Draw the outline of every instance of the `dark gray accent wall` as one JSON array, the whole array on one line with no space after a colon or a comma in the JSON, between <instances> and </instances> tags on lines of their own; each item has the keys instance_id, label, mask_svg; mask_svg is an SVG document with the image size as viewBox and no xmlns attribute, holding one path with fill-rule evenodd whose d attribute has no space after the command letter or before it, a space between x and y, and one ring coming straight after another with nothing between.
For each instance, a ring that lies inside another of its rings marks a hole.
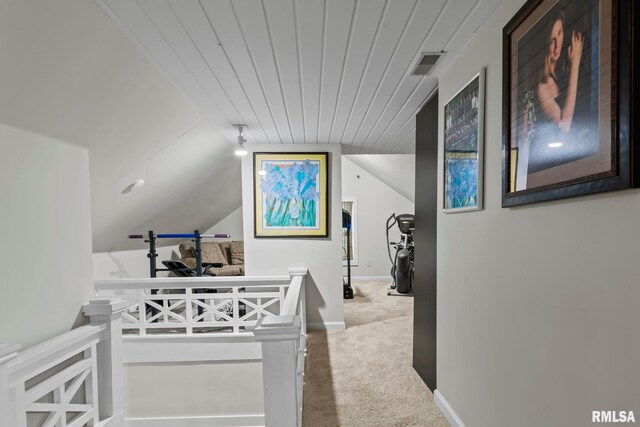
<instances>
[{"instance_id":1,"label":"dark gray accent wall","mask_svg":"<svg viewBox=\"0 0 640 427\"><path fill-rule=\"evenodd\" d=\"M437 158L438 136L438 97L436 93L416 116L416 160L415 213L416 217L415 248L414 323L413 366L428 387L433 391L436 387L436 308L437 214L438 209L437 196Z\"/></svg>"}]
</instances>

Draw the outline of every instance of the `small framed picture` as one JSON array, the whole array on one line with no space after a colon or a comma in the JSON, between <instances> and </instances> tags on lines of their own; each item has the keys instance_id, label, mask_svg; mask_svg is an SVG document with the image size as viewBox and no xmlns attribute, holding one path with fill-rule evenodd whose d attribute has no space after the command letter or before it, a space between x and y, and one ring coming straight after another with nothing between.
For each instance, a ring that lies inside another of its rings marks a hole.
<instances>
[{"instance_id":1,"label":"small framed picture","mask_svg":"<svg viewBox=\"0 0 640 427\"><path fill-rule=\"evenodd\" d=\"M632 141L630 137L630 116L633 39L631 32L636 31L633 22L632 0L529 0L503 30L503 178L502 203L504 207L631 187L635 185L631 165Z\"/></svg>"},{"instance_id":2,"label":"small framed picture","mask_svg":"<svg viewBox=\"0 0 640 427\"><path fill-rule=\"evenodd\" d=\"M254 153L254 237L328 237L328 152L314 152L312 153Z\"/></svg>"},{"instance_id":3,"label":"small framed picture","mask_svg":"<svg viewBox=\"0 0 640 427\"><path fill-rule=\"evenodd\" d=\"M482 209L483 199L484 106L485 78L485 69L483 68L459 91L445 104L444 109L444 182L443 213L453 213Z\"/></svg>"}]
</instances>

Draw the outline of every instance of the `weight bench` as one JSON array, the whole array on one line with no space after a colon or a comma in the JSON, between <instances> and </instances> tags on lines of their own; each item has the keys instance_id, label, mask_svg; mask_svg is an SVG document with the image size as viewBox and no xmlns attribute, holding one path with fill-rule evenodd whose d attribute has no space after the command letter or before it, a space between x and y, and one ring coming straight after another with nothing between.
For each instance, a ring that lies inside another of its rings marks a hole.
<instances>
[{"instance_id":1,"label":"weight bench","mask_svg":"<svg viewBox=\"0 0 640 427\"><path fill-rule=\"evenodd\" d=\"M167 269L169 272L173 273L177 276L184 277L197 277L197 274L195 268L191 268L186 265L183 261L179 260L166 260L161 262ZM221 263L202 263L203 268L204 266L203 274L210 275L214 276L215 274L210 272L210 268L222 268L223 264Z\"/></svg>"}]
</instances>

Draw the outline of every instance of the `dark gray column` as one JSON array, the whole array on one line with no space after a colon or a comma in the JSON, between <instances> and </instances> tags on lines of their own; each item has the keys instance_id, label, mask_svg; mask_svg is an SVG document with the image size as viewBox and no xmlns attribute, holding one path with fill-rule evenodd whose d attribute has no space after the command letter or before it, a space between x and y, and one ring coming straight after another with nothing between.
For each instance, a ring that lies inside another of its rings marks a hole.
<instances>
[{"instance_id":1,"label":"dark gray column","mask_svg":"<svg viewBox=\"0 0 640 427\"><path fill-rule=\"evenodd\" d=\"M438 109L438 96L436 93L416 116L416 161L415 212L416 216L415 249L414 320L413 366L428 387L433 391L436 387L436 313L437 219L438 206L437 195Z\"/></svg>"}]
</instances>

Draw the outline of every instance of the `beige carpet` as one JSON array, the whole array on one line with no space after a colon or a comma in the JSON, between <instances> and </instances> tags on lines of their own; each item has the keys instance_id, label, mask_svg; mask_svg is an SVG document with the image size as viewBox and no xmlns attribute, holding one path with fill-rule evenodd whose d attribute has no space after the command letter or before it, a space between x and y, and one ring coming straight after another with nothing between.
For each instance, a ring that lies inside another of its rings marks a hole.
<instances>
[{"instance_id":1,"label":"beige carpet","mask_svg":"<svg viewBox=\"0 0 640 427\"><path fill-rule=\"evenodd\" d=\"M303 427L361 426L418 426L449 427L448 423L433 401L433 396L412 367L412 342L413 298L386 296L387 283L379 281L354 283L355 300L345 301L345 318L347 329L343 331L310 331L307 344L308 352L306 362L303 415Z\"/></svg>"}]
</instances>

